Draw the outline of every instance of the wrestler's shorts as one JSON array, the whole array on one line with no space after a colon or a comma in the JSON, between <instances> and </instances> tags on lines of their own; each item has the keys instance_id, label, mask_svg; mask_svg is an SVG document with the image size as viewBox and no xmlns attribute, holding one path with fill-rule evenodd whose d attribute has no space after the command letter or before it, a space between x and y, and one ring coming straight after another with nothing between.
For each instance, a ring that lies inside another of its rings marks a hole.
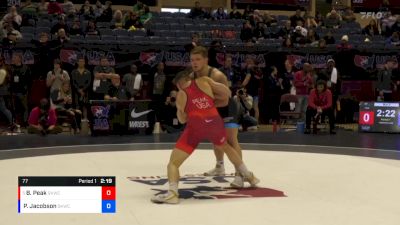
<instances>
[{"instance_id":1,"label":"wrestler's shorts","mask_svg":"<svg viewBox=\"0 0 400 225\"><path fill-rule=\"evenodd\" d=\"M240 117L239 112L239 107L237 102L232 98L230 98L229 101L228 105L226 107L218 108L218 111L221 117L222 117L225 124L224 125L225 128L239 128L239 121Z\"/></svg>"}]
</instances>

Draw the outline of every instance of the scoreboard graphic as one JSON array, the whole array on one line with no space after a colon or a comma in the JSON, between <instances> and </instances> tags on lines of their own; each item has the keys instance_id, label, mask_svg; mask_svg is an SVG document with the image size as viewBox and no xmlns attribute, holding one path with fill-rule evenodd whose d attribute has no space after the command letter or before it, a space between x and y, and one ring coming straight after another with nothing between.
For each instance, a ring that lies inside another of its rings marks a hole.
<instances>
[{"instance_id":1,"label":"scoreboard graphic","mask_svg":"<svg viewBox=\"0 0 400 225\"><path fill-rule=\"evenodd\" d=\"M116 182L115 177L42 177L22 176L18 178L18 213L116 213L116 190L115 186Z\"/></svg>"},{"instance_id":2,"label":"scoreboard graphic","mask_svg":"<svg viewBox=\"0 0 400 225\"><path fill-rule=\"evenodd\" d=\"M400 133L400 102L360 102L359 121L359 130L366 132L379 132L396 133Z\"/></svg>"}]
</instances>

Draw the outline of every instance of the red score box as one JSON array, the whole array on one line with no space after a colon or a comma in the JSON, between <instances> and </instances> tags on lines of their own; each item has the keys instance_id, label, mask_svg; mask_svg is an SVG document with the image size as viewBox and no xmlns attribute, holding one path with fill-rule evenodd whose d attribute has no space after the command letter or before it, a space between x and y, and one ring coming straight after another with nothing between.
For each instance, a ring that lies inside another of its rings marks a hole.
<instances>
[{"instance_id":1,"label":"red score box","mask_svg":"<svg viewBox=\"0 0 400 225\"><path fill-rule=\"evenodd\" d=\"M102 200L116 200L116 191L115 186L102 186Z\"/></svg>"},{"instance_id":2,"label":"red score box","mask_svg":"<svg viewBox=\"0 0 400 225\"><path fill-rule=\"evenodd\" d=\"M373 111L360 111L359 122L360 125L374 125L374 116L375 116Z\"/></svg>"}]
</instances>

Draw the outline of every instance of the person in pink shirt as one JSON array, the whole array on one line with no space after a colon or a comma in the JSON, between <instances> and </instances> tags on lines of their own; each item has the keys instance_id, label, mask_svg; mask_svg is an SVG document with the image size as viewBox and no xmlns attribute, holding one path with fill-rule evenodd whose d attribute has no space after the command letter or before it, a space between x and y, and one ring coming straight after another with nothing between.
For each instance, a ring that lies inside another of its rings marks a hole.
<instances>
[{"instance_id":1,"label":"person in pink shirt","mask_svg":"<svg viewBox=\"0 0 400 225\"><path fill-rule=\"evenodd\" d=\"M305 117L305 113L307 108L308 102L308 96L309 92L313 87L314 86L313 81L313 70L312 66L308 63L304 63L303 68L304 69L295 73L293 83L296 90L296 95L298 96L299 100L299 104L296 110L300 110L301 114L302 112L302 118L304 122Z\"/></svg>"},{"instance_id":2,"label":"person in pink shirt","mask_svg":"<svg viewBox=\"0 0 400 225\"><path fill-rule=\"evenodd\" d=\"M39 106L34 108L31 112L29 116L28 122L29 126L28 129L28 133L35 134L40 134L44 135L49 134L56 134L61 132L61 128L56 126L57 118L55 109L51 108L50 106L50 102L46 99L42 99L40 102Z\"/></svg>"},{"instance_id":3,"label":"person in pink shirt","mask_svg":"<svg viewBox=\"0 0 400 225\"><path fill-rule=\"evenodd\" d=\"M63 14L63 9L61 4L60 4L55 0L50 0L49 4L48 5L48 14L51 15L56 14L58 15Z\"/></svg>"}]
</instances>

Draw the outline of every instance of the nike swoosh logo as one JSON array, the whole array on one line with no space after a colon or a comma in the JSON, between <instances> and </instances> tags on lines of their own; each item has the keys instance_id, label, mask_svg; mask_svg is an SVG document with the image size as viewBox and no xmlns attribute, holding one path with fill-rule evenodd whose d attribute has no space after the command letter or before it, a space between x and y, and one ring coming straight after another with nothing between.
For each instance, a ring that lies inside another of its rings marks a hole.
<instances>
[{"instance_id":1,"label":"nike swoosh logo","mask_svg":"<svg viewBox=\"0 0 400 225\"><path fill-rule=\"evenodd\" d=\"M213 121L214 120L205 120L206 123L209 123Z\"/></svg>"},{"instance_id":2,"label":"nike swoosh logo","mask_svg":"<svg viewBox=\"0 0 400 225\"><path fill-rule=\"evenodd\" d=\"M131 113L131 117L134 118L138 118L149 113L150 112L154 110L148 110L138 113L135 112L136 109L133 109Z\"/></svg>"}]
</instances>

